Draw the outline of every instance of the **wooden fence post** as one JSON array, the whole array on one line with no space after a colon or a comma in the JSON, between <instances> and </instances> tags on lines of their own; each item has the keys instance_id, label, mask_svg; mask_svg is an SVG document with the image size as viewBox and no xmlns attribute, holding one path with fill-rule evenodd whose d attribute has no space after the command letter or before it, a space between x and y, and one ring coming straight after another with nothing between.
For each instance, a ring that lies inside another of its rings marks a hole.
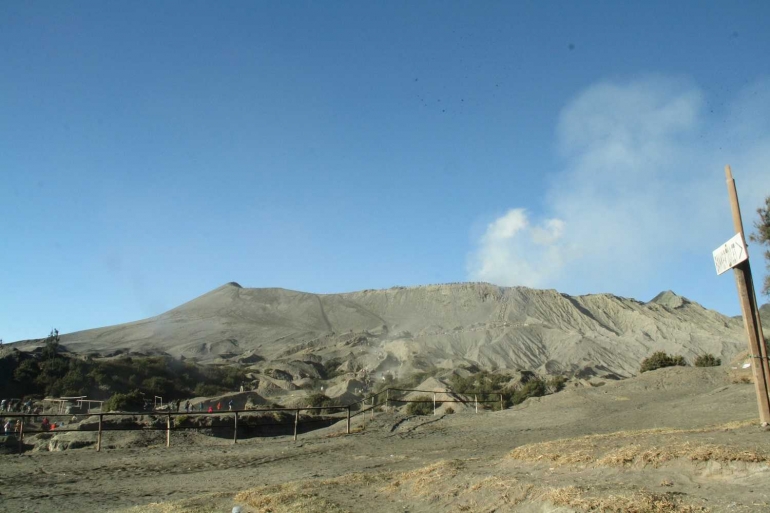
<instances>
[{"instance_id":1,"label":"wooden fence post","mask_svg":"<svg viewBox=\"0 0 770 513\"><path fill-rule=\"evenodd\" d=\"M478 403L477 394L474 394L475 409L475 413L478 413Z\"/></svg>"},{"instance_id":2,"label":"wooden fence post","mask_svg":"<svg viewBox=\"0 0 770 513\"><path fill-rule=\"evenodd\" d=\"M349 404L347 407L347 434L350 434L351 432L351 408Z\"/></svg>"},{"instance_id":3,"label":"wooden fence post","mask_svg":"<svg viewBox=\"0 0 770 513\"><path fill-rule=\"evenodd\" d=\"M296 409L295 412L294 427L294 431L293 438L295 442L297 439L298 422L299 414L300 409Z\"/></svg>"},{"instance_id":4,"label":"wooden fence post","mask_svg":"<svg viewBox=\"0 0 770 513\"><path fill-rule=\"evenodd\" d=\"M501 406L501 410L502 412L504 408L503 405L503 394L500 394L500 402Z\"/></svg>"},{"instance_id":5,"label":"wooden fence post","mask_svg":"<svg viewBox=\"0 0 770 513\"><path fill-rule=\"evenodd\" d=\"M23 445L24 429L24 425L23 418L22 418L18 421L20 422L19 439L19 454L23 453Z\"/></svg>"},{"instance_id":6,"label":"wooden fence post","mask_svg":"<svg viewBox=\"0 0 770 513\"><path fill-rule=\"evenodd\" d=\"M102 428L103 416L100 412L99 416L98 427L97 443L97 447L96 448L97 452L100 452L101 448L102 436Z\"/></svg>"},{"instance_id":7,"label":"wooden fence post","mask_svg":"<svg viewBox=\"0 0 770 513\"><path fill-rule=\"evenodd\" d=\"M373 420L375 404L375 396L372 396L372 404L370 417L372 421Z\"/></svg>"},{"instance_id":8,"label":"wooden fence post","mask_svg":"<svg viewBox=\"0 0 770 513\"><path fill-rule=\"evenodd\" d=\"M386 392L386 406L385 411L388 412L389 410L389 389L387 389Z\"/></svg>"},{"instance_id":9,"label":"wooden fence post","mask_svg":"<svg viewBox=\"0 0 770 513\"><path fill-rule=\"evenodd\" d=\"M433 414L436 415L436 394L437 393L433 392Z\"/></svg>"},{"instance_id":10,"label":"wooden fence post","mask_svg":"<svg viewBox=\"0 0 770 513\"><path fill-rule=\"evenodd\" d=\"M170 439L171 419L171 413L167 414L167 419L166 440L166 447L170 447Z\"/></svg>"},{"instance_id":11,"label":"wooden fence post","mask_svg":"<svg viewBox=\"0 0 770 513\"><path fill-rule=\"evenodd\" d=\"M238 418L238 413L236 410L234 413L234 433L233 444L237 443L237 438Z\"/></svg>"}]
</instances>

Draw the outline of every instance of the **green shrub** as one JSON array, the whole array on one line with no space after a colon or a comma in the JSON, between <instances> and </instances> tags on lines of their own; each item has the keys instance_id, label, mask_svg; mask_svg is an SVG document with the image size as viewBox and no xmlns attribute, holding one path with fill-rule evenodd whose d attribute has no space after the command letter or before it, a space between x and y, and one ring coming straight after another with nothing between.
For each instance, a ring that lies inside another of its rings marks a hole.
<instances>
[{"instance_id":1,"label":"green shrub","mask_svg":"<svg viewBox=\"0 0 770 513\"><path fill-rule=\"evenodd\" d=\"M420 396L411 400L420 402L412 402L408 403L406 410L407 414L412 415L429 415L433 414L433 398L426 396ZM438 406L439 402L435 405Z\"/></svg>"},{"instance_id":2,"label":"green shrub","mask_svg":"<svg viewBox=\"0 0 770 513\"><path fill-rule=\"evenodd\" d=\"M328 408L338 405L336 401L321 393L316 393L311 395L307 399L307 406L319 408L319 407ZM325 409L321 410L310 410L311 415L316 415L329 413L329 411Z\"/></svg>"},{"instance_id":3,"label":"green shrub","mask_svg":"<svg viewBox=\"0 0 770 513\"><path fill-rule=\"evenodd\" d=\"M654 353L648 358L643 360L641 365L640 372L641 373L665 367L680 366L686 366L687 364L683 357L680 355L669 356L666 352L659 351Z\"/></svg>"},{"instance_id":4,"label":"green shrub","mask_svg":"<svg viewBox=\"0 0 770 513\"><path fill-rule=\"evenodd\" d=\"M333 358L323 363L323 369L321 373L323 378L329 380L345 373L337 368L342 364L342 359L338 358Z\"/></svg>"},{"instance_id":5,"label":"green shrub","mask_svg":"<svg viewBox=\"0 0 770 513\"><path fill-rule=\"evenodd\" d=\"M0 396L46 395L50 397L88 395L91 399L106 400L114 393L127 394L137 389L149 396L158 395L163 396L164 400L196 396L213 396L225 391L235 391L246 381L244 368L238 365L204 366L189 360L181 361L168 356L131 357L127 356L105 360L90 356L85 360L61 351L55 329L45 342L45 347L39 351L30 353L11 352L0 358Z\"/></svg>"},{"instance_id":6,"label":"green shrub","mask_svg":"<svg viewBox=\"0 0 770 513\"><path fill-rule=\"evenodd\" d=\"M419 371L396 379L389 373L384 375L384 379L376 383L374 387L374 392L378 393L383 391L387 388L404 389L414 389L433 374Z\"/></svg>"},{"instance_id":7,"label":"green shrub","mask_svg":"<svg viewBox=\"0 0 770 513\"><path fill-rule=\"evenodd\" d=\"M198 383L194 390L194 394L199 397L209 397L217 395L222 391L221 387L214 385L210 384Z\"/></svg>"},{"instance_id":8,"label":"green shrub","mask_svg":"<svg viewBox=\"0 0 770 513\"><path fill-rule=\"evenodd\" d=\"M108 411L141 411L144 406L144 398L138 390L135 390L126 394L118 393L115 394L103 403L103 410Z\"/></svg>"},{"instance_id":9,"label":"green shrub","mask_svg":"<svg viewBox=\"0 0 770 513\"><path fill-rule=\"evenodd\" d=\"M721 359L716 357L711 354L699 355L695 360L693 364L697 367L713 367L721 365Z\"/></svg>"},{"instance_id":10,"label":"green shrub","mask_svg":"<svg viewBox=\"0 0 770 513\"><path fill-rule=\"evenodd\" d=\"M563 390L567 382L567 378L563 376L555 376L546 382L546 386L548 390L548 393L555 393Z\"/></svg>"},{"instance_id":11,"label":"green shrub","mask_svg":"<svg viewBox=\"0 0 770 513\"><path fill-rule=\"evenodd\" d=\"M547 394L547 385L545 381L539 378L535 378L528 381L522 386L519 389L515 390L511 398L512 405L520 404L530 397L540 397Z\"/></svg>"}]
</instances>

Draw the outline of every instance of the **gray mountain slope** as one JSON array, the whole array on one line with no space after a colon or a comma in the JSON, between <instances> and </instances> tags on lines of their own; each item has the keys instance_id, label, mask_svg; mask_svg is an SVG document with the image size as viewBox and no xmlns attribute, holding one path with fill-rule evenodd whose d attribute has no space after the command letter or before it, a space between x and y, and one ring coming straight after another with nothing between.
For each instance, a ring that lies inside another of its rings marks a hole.
<instances>
[{"instance_id":1,"label":"gray mountain slope","mask_svg":"<svg viewBox=\"0 0 770 513\"><path fill-rule=\"evenodd\" d=\"M500 287L484 283L468 283L371 290L340 294L319 295L280 289L248 289L231 282L159 316L135 322L63 335L61 342L72 352L108 354L117 350L166 353L206 361L321 361L336 358L350 367L374 371L469 367L537 370L542 372L593 373L623 377L636 374L641 360L657 350L680 354L691 361L699 354L712 353L728 361L746 346L741 320L731 319L666 290L648 303L606 294L571 296L552 290L539 290L522 287Z\"/></svg>"}]
</instances>

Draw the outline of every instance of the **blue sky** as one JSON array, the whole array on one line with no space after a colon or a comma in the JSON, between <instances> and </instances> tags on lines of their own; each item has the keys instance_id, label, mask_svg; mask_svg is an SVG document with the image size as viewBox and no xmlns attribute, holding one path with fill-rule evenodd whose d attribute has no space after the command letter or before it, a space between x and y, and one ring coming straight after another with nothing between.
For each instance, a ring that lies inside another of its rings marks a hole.
<instances>
[{"instance_id":1,"label":"blue sky","mask_svg":"<svg viewBox=\"0 0 770 513\"><path fill-rule=\"evenodd\" d=\"M646 300L667 288L732 316L739 311L732 276L716 277L710 252L732 235L722 166L732 163L747 222L770 187L770 4L764 2L505 2L5 2L0 5L0 337L7 341L44 336L54 326L63 333L154 316L231 280L248 287L281 287L319 293L473 280L556 289L573 294L605 292ZM765 267L754 247L754 270L758 281Z\"/></svg>"}]
</instances>

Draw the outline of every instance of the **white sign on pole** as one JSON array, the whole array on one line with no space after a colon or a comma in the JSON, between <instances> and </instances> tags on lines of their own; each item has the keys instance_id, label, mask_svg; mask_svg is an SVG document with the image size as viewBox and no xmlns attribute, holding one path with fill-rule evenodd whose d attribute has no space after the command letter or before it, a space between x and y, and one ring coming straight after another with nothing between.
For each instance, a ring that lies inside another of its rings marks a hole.
<instances>
[{"instance_id":1,"label":"white sign on pole","mask_svg":"<svg viewBox=\"0 0 770 513\"><path fill-rule=\"evenodd\" d=\"M740 233L738 233L720 247L713 251L713 256L718 276L719 275L734 267L740 263L748 259L748 253L743 239Z\"/></svg>"}]
</instances>

